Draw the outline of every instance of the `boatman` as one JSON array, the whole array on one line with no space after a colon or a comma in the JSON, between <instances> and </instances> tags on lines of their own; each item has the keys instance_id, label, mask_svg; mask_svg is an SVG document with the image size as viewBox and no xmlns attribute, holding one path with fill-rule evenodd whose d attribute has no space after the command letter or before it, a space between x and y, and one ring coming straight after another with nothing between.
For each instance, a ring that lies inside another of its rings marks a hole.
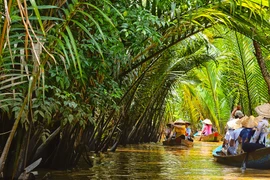
<instances>
[{"instance_id":1,"label":"boatman","mask_svg":"<svg viewBox=\"0 0 270 180\"><path fill-rule=\"evenodd\" d=\"M175 136L175 138L180 137L183 139L185 139L186 131L186 125L185 121L184 121L181 119L180 119L174 122L174 129L173 129Z\"/></svg>"}]
</instances>

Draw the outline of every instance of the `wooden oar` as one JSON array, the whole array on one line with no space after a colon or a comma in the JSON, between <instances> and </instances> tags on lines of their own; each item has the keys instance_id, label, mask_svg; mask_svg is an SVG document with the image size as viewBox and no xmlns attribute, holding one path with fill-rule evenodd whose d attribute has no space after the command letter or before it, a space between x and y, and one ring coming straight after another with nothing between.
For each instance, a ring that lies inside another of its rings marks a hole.
<instances>
[{"instance_id":1,"label":"wooden oar","mask_svg":"<svg viewBox=\"0 0 270 180\"><path fill-rule=\"evenodd\" d=\"M248 160L248 156L249 154L248 151L242 163L242 168L241 166L242 172L245 172L246 168L246 164Z\"/></svg>"}]
</instances>

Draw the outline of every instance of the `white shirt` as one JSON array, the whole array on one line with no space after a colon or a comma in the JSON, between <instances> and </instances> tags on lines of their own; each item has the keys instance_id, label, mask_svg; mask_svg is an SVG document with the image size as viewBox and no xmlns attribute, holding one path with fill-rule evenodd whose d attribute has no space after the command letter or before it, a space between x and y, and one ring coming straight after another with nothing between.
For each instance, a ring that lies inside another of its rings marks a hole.
<instances>
[{"instance_id":1,"label":"white shirt","mask_svg":"<svg viewBox=\"0 0 270 180\"><path fill-rule=\"evenodd\" d=\"M264 140L266 141L267 136L268 132L268 128L269 124L267 119L265 118L264 118L258 122L258 125L255 132L250 141L252 143L256 143L259 138L259 143L262 144L264 144L265 146Z\"/></svg>"},{"instance_id":2,"label":"white shirt","mask_svg":"<svg viewBox=\"0 0 270 180\"><path fill-rule=\"evenodd\" d=\"M186 129L187 136L190 137L191 135L191 129L192 128L188 127Z\"/></svg>"},{"instance_id":3,"label":"white shirt","mask_svg":"<svg viewBox=\"0 0 270 180\"><path fill-rule=\"evenodd\" d=\"M238 138L240 134L243 129L242 126L241 128L235 129L233 132L231 139L235 140L235 142Z\"/></svg>"},{"instance_id":4,"label":"white shirt","mask_svg":"<svg viewBox=\"0 0 270 180\"><path fill-rule=\"evenodd\" d=\"M242 126L241 128L235 129L231 134L230 140L231 139L232 141L233 139L235 143L234 148L235 146L234 150L234 154L237 154L238 144L239 146L238 138L240 134L243 129Z\"/></svg>"}]
</instances>

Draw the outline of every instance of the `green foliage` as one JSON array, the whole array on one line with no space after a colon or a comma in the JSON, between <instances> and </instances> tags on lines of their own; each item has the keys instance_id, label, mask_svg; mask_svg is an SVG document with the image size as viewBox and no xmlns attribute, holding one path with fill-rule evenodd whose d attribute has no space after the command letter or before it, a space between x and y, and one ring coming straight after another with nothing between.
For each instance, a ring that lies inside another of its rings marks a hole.
<instances>
[{"instance_id":1,"label":"green foliage","mask_svg":"<svg viewBox=\"0 0 270 180\"><path fill-rule=\"evenodd\" d=\"M40 139L44 142L57 127L66 132L60 135L74 150L77 144L95 144L96 151L107 148L112 143L129 140L136 142L156 140L163 122L182 118L197 124L198 119L211 118L215 125L222 128L229 116L232 107L240 102L246 114L253 114L254 107L268 99L267 89L253 54L252 40L257 40L263 47L265 58L269 47L269 23L268 6L263 1L263 6L256 1L239 0L198 0L194 1L184 0L175 2L170 0L116 1L83 1L79 0L65 1L48 1L32 0L25 3L11 1L10 13L0 18L0 31L4 38L0 43L0 115L8 114L8 122L19 121L23 130L40 126L45 129L33 133L40 133L36 139ZM59 143L58 149L65 148L64 143ZM1 12L6 12L4 6L0 3Z\"/></svg>"},{"instance_id":2,"label":"green foliage","mask_svg":"<svg viewBox=\"0 0 270 180\"><path fill-rule=\"evenodd\" d=\"M210 31L206 31L208 36L217 48L216 49L218 62L209 62L203 67L195 68L191 73L191 77L199 80L195 85L191 82L187 84L180 83L178 92L181 98L177 97L176 101L172 101L171 105L178 101L177 107L182 107L178 113L176 108L176 114L184 119L191 119L191 121L197 121L197 119L210 118L216 126L222 128L230 117L230 113L234 106L240 104L244 113L248 115L256 115L254 108L260 104L267 101L268 94L266 84L262 76L255 57L254 57L252 44L251 40L239 34L232 32L225 28L220 27L217 31L213 29ZM194 77L194 73L198 77ZM226 35L222 35L223 32Z\"/></svg>"}]
</instances>

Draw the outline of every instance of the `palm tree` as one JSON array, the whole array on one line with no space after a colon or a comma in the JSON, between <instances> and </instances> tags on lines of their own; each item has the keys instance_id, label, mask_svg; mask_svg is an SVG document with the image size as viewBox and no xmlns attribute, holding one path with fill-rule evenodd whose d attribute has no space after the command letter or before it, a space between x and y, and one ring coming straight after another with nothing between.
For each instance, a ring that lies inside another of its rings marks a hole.
<instances>
[{"instance_id":1,"label":"palm tree","mask_svg":"<svg viewBox=\"0 0 270 180\"><path fill-rule=\"evenodd\" d=\"M105 41L105 36L98 21L93 16L97 16L105 24L113 27L117 31L111 20L100 8L111 7L119 17L123 17L108 1L102 1L91 3L80 1L74 1L70 3L63 1L52 2L48 5L43 1L32 1L25 3L9 1L4 0L5 6L1 6L2 12L6 12L4 21L1 25L1 38L0 49L1 61L0 66L1 78L1 116L7 118L12 124L1 121L1 127L5 124L2 130L6 131L12 128L8 138L2 138L1 147L5 145L0 160L0 171L3 178L4 167L11 167L5 169L5 177L18 177L24 168L40 156L45 149L62 134L54 155L46 157L44 161L51 166L55 162L64 163L67 168L77 162L82 150L79 145L83 138L82 131L86 126L92 130L93 122L89 116L93 113L94 105L85 100L87 95L86 86L90 78L90 86L95 86L94 80L100 83L104 80L102 69L105 63L100 63L89 71L81 68L89 68L89 62L85 61L92 54L102 60L104 56L99 43ZM7 159L11 149L16 149L15 159ZM66 156L62 157L60 149L65 149ZM78 153L74 155L73 149L77 149ZM94 53L86 53L92 49ZM77 21L80 19L87 19L84 21ZM62 142L69 141L69 145ZM58 161L63 158L67 161ZM64 148L68 146L74 148Z\"/></svg>"},{"instance_id":2,"label":"palm tree","mask_svg":"<svg viewBox=\"0 0 270 180\"><path fill-rule=\"evenodd\" d=\"M44 156L44 167L65 167L75 165L87 144L90 150L98 151L105 150L112 143L116 144L120 141L140 142L157 139L157 133L162 125L164 110L169 89L188 72L212 58L206 50L200 49L206 45L200 41L197 45L191 44L196 34L208 28L221 24L245 35L260 43L267 48L269 43L266 37L269 27L268 19L265 6L249 1L191 1L187 0L176 3L169 1L119 1L112 4L108 1L93 1L87 2L79 0L69 1L42 1L16 2L4 0L5 6L1 6L1 12L6 12L4 20L0 20L1 37L0 46L0 53L1 59L0 66L1 116L9 121L1 121L4 132L12 129L8 137L2 138L1 147L5 146L0 159L0 171L3 178L4 167L9 167L6 163L12 164L11 172L4 175L17 178L25 167L41 155L49 147L53 147L54 151ZM167 62L168 53L178 44L182 48L173 54L177 57L174 63ZM16 149L15 159L7 159L10 148ZM208 112L213 112L221 107L217 102ZM136 129L129 131L123 129L127 123ZM140 103L141 98L145 99L144 104ZM146 138L135 136L144 134ZM211 95L216 98L213 90ZM153 87L148 85L153 83Z\"/></svg>"}]
</instances>

